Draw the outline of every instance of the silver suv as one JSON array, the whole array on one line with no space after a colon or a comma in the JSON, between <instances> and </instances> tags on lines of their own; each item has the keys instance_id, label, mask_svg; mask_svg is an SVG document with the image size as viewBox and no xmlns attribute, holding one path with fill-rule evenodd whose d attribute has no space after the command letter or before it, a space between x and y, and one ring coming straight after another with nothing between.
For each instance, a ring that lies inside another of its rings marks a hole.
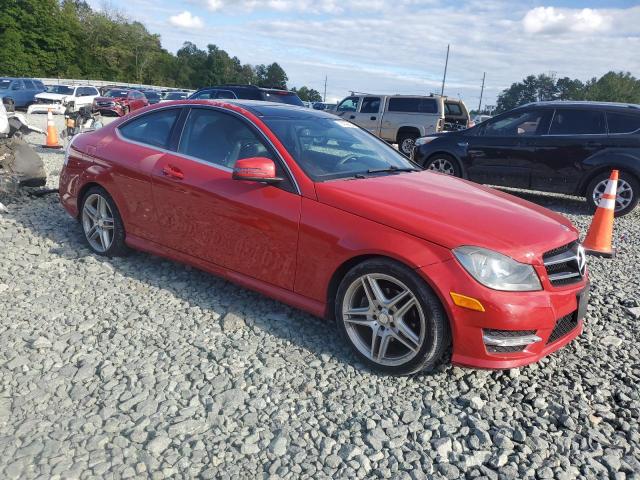
<instances>
[{"instance_id":1,"label":"silver suv","mask_svg":"<svg viewBox=\"0 0 640 480\"><path fill-rule=\"evenodd\" d=\"M335 114L367 130L384 140L390 143L398 144L399 150L406 155L410 155L416 138L442 131L445 119L445 109L443 97L437 96L378 95L362 94L349 96L341 101L336 108Z\"/></svg>"}]
</instances>

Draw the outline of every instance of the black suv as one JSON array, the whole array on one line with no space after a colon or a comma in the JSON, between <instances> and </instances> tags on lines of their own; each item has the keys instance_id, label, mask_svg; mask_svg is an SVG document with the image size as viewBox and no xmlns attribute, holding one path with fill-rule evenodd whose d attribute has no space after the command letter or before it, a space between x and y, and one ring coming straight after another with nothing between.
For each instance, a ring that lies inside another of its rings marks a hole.
<instances>
[{"instance_id":1,"label":"black suv","mask_svg":"<svg viewBox=\"0 0 640 480\"><path fill-rule=\"evenodd\" d=\"M457 132L444 133L418 139L411 158L425 168L487 184L584 196L591 206L595 206L604 192L611 169L620 170L616 204L616 216L628 214L638 203L640 192L640 105L610 103L553 101L525 105L494 117L472 128Z\"/></svg>"},{"instance_id":2,"label":"black suv","mask_svg":"<svg viewBox=\"0 0 640 480\"><path fill-rule=\"evenodd\" d=\"M201 88L192 94L188 99L241 99L266 101L289 104L303 107L304 105L296 93L285 90L258 87L253 85L223 85Z\"/></svg>"}]
</instances>

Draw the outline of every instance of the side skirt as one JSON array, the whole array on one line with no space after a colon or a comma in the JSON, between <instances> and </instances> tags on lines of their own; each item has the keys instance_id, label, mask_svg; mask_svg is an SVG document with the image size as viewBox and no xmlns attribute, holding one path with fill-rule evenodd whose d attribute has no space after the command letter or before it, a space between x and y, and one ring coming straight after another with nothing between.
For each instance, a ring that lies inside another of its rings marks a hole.
<instances>
[{"instance_id":1,"label":"side skirt","mask_svg":"<svg viewBox=\"0 0 640 480\"><path fill-rule=\"evenodd\" d=\"M318 317L324 317L326 308L325 304L298 294L237 272L158 244L132 235L127 235L125 242L129 247L183 263L225 279L241 286L252 290Z\"/></svg>"}]
</instances>

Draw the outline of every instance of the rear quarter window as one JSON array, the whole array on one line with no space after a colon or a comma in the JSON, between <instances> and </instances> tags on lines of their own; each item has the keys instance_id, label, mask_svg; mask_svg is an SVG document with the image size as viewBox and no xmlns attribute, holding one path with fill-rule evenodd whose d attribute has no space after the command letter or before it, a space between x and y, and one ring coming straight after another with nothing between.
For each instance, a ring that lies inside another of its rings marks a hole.
<instances>
[{"instance_id":1,"label":"rear quarter window","mask_svg":"<svg viewBox=\"0 0 640 480\"><path fill-rule=\"evenodd\" d=\"M608 130L610 134L618 134L631 133L640 131L640 112L634 115L632 114L613 112L607 112L606 115L607 116Z\"/></svg>"},{"instance_id":2,"label":"rear quarter window","mask_svg":"<svg viewBox=\"0 0 640 480\"><path fill-rule=\"evenodd\" d=\"M606 134L605 115L603 111L586 109L556 109L549 132L550 135L578 135L601 134Z\"/></svg>"},{"instance_id":3,"label":"rear quarter window","mask_svg":"<svg viewBox=\"0 0 640 480\"><path fill-rule=\"evenodd\" d=\"M428 98L408 98L392 98L389 100L388 111L391 112L416 113L421 113L438 114L438 108L436 99Z\"/></svg>"},{"instance_id":4,"label":"rear quarter window","mask_svg":"<svg viewBox=\"0 0 640 480\"><path fill-rule=\"evenodd\" d=\"M152 146L163 148L168 148L172 128L180 111L179 107L154 111L140 116L119 127L118 130L124 138Z\"/></svg>"},{"instance_id":5,"label":"rear quarter window","mask_svg":"<svg viewBox=\"0 0 640 480\"><path fill-rule=\"evenodd\" d=\"M302 102L297 95L292 93L278 92L274 92L264 91L263 96L264 100L279 103L281 103L298 106L304 106Z\"/></svg>"}]
</instances>

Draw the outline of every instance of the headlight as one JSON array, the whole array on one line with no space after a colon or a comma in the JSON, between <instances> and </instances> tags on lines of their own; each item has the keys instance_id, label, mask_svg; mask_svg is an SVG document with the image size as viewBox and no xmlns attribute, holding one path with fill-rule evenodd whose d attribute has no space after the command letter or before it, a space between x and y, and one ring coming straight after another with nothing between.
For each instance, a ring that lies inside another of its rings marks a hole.
<instances>
[{"instance_id":1,"label":"headlight","mask_svg":"<svg viewBox=\"0 0 640 480\"><path fill-rule=\"evenodd\" d=\"M471 246L463 246L452 250L455 256L468 273L480 283L492 289L506 291L533 291L542 289L539 279L534 269L531 265L520 263L509 257L493 251L479 247Z\"/></svg>"},{"instance_id":2,"label":"headlight","mask_svg":"<svg viewBox=\"0 0 640 480\"><path fill-rule=\"evenodd\" d=\"M420 146L429 143L438 137L432 137L426 136L428 137L421 137L415 140L415 146Z\"/></svg>"}]
</instances>

